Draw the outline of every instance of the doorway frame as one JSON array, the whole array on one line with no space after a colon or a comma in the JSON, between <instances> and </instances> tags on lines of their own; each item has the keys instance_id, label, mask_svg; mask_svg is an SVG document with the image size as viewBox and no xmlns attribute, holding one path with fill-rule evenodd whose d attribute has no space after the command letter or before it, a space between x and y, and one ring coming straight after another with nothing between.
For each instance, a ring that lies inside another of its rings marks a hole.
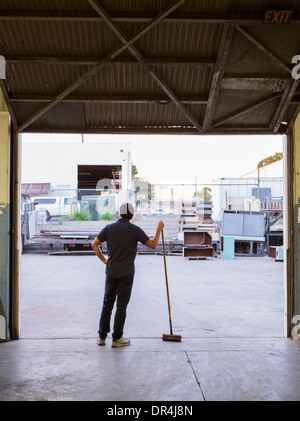
<instances>
[{"instance_id":1,"label":"doorway frame","mask_svg":"<svg viewBox=\"0 0 300 421\"><path fill-rule=\"evenodd\" d=\"M10 193L11 203L11 226L10 249L10 316L9 320L10 330L10 339L15 340L20 339L20 266L21 238L21 194L20 183L22 146L22 134L12 131L12 140L10 160L11 175L11 189ZM284 336L288 338L291 337L292 325L292 320L294 308L294 290L295 286L294 267L294 254L295 250L294 243L294 209L293 205L294 187L294 143L293 132L287 135L283 135L283 175L284 197L284 271L283 275L284 291Z\"/></svg>"}]
</instances>

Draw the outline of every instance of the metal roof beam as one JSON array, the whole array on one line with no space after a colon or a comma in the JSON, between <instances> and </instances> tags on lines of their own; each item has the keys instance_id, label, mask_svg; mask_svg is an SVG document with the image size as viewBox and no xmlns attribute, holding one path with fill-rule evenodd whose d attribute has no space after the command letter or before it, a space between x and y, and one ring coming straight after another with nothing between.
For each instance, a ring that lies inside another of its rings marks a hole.
<instances>
[{"instance_id":1,"label":"metal roof beam","mask_svg":"<svg viewBox=\"0 0 300 421\"><path fill-rule=\"evenodd\" d=\"M34 64L75 65L90 65L97 64L101 59L98 57L70 57L48 56L39 56L35 57L27 56L9 56L5 58L7 64ZM152 65L187 66L215 66L215 60L208 58L186 58L180 57L176 58L172 57L144 57L144 59L148 64ZM118 57L111 62L111 64L117 64L136 63L135 59L131 57ZM105 60L105 57L101 58Z\"/></svg>"},{"instance_id":2,"label":"metal roof beam","mask_svg":"<svg viewBox=\"0 0 300 421\"><path fill-rule=\"evenodd\" d=\"M153 103L157 103L161 105L168 104L172 102L169 98L163 97L127 97L119 97L109 96L109 97L93 95L85 96L71 95L61 100L62 103L112 103L119 104L142 103L149 104ZM48 102L53 100L56 96L42 95L38 95L34 96L30 95L10 95L10 101L16 103L25 102L29 103L40 102ZM195 105L207 104L208 100L206 98L190 97L182 97L179 102L183 103Z\"/></svg>"},{"instance_id":3,"label":"metal roof beam","mask_svg":"<svg viewBox=\"0 0 300 421\"><path fill-rule=\"evenodd\" d=\"M171 13L182 4L187 0L178 0L163 11L159 13L157 17L142 29L134 36L130 40L126 40L126 41L123 45L112 52L106 58L101 60L78 79L71 85L62 92L54 99L48 104L31 117L17 129L17 133L21 133L23 131L35 121L58 103L72 92L89 78L95 74L104 66L119 55L126 49L130 46L130 44L136 41Z\"/></svg>"},{"instance_id":4,"label":"metal roof beam","mask_svg":"<svg viewBox=\"0 0 300 421\"><path fill-rule=\"evenodd\" d=\"M211 86L208 101L207 107L203 122L203 127L204 131L212 125L213 116L217 103L217 99L219 92L221 88L221 83L224 72L225 66L229 52L231 43L233 36L234 30L234 26L230 24L225 24L223 30L218 53Z\"/></svg>"},{"instance_id":5,"label":"metal roof beam","mask_svg":"<svg viewBox=\"0 0 300 421\"><path fill-rule=\"evenodd\" d=\"M274 92L283 92L287 83L287 79L283 79L282 77L250 77L252 76L246 77L235 77L229 76L231 77L224 77L221 82L221 89L228 90L263 90L265 91L270 90Z\"/></svg>"},{"instance_id":6,"label":"metal roof beam","mask_svg":"<svg viewBox=\"0 0 300 421\"><path fill-rule=\"evenodd\" d=\"M182 112L185 116L197 129L202 134L202 128L198 122L189 112L182 104L179 100L170 89L158 76L150 67L136 48L132 44L127 48L137 60L144 68L147 72L158 85L173 102ZM119 30L103 8L99 4L96 0L87 0L90 4L103 18L107 24L110 28L120 40L123 44L127 44L127 39L123 33Z\"/></svg>"},{"instance_id":7,"label":"metal roof beam","mask_svg":"<svg viewBox=\"0 0 300 421\"><path fill-rule=\"evenodd\" d=\"M147 134L151 133L156 134L175 134L198 135L200 134L194 127L181 125L167 126L157 125L159 126L130 127L91 127L67 129L61 127L57 129L41 128L43 127L29 129L28 132L37 133L78 133L82 134L83 131L88 134L94 133L99 134L103 133L135 134ZM267 128L257 126L248 128L250 127L238 126L240 127L222 128L210 129L209 134L214 134L221 135L246 133L255 135L260 134L270 134L270 130Z\"/></svg>"},{"instance_id":8,"label":"metal roof beam","mask_svg":"<svg viewBox=\"0 0 300 421\"><path fill-rule=\"evenodd\" d=\"M103 21L102 17L93 13L81 13L70 12L66 13L58 12L60 13L39 12L35 13L26 11L22 12L18 11L0 11L0 21L52 21L75 22L96 22ZM244 17L227 14L223 15L218 13L209 15L205 14L181 14L183 13L167 17L163 21L170 23L214 23L219 24L230 23L243 26L254 25L263 25L263 17L251 16ZM119 14L115 14L110 16L113 22L136 23L146 23L151 22L154 18L154 16L149 16L149 13L145 14L133 14L129 15ZM289 25L300 24L300 15L295 15Z\"/></svg>"},{"instance_id":9,"label":"metal roof beam","mask_svg":"<svg viewBox=\"0 0 300 421\"><path fill-rule=\"evenodd\" d=\"M297 88L299 84L299 80L294 80L296 79L291 78L279 105L277 108L272 120L270 124L270 129L272 129L274 134L277 134L280 127L284 118L285 114Z\"/></svg>"}]
</instances>

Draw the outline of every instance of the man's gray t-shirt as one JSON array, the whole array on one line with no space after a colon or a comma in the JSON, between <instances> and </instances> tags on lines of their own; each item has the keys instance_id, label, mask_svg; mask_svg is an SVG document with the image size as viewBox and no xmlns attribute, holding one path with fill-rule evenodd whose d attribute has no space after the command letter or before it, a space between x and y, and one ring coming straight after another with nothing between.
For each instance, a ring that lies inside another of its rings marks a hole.
<instances>
[{"instance_id":1,"label":"man's gray t-shirt","mask_svg":"<svg viewBox=\"0 0 300 421\"><path fill-rule=\"evenodd\" d=\"M122 277L128 275L134 275L135 270L134 265L134 261L136 257L137 249L137 243L139 242L145 244L149 239L145 232L139 227L133 224L128 220L121 218L115 222L104 227L97 237L101 243L106 241L107 245L108 259L106 267L106 275L116 278Z\"/></svg>"}]
</instances>

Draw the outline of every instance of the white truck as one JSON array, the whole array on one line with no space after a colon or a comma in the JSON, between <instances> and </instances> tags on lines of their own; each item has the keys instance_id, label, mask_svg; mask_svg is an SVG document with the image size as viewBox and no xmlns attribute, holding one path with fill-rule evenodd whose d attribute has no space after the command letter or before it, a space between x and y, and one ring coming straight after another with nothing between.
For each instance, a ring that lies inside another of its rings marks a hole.
<instances>
[{"instance_id":1,"label":"white truck","mask_svg":"<svg viewBox=\"0 0 300 421\"><path fill-rule=\"evenodd\" d=\"M36 204L35 208L36 210L43 209L46 211L46 220L48 221L53 216L60 216L69 215L75 211L79 209L79 204L75 198L71 197L67 197L61 196L63 197L37 197L31 198L31 202L33 202Z\"/></svg>"}]
</instances>

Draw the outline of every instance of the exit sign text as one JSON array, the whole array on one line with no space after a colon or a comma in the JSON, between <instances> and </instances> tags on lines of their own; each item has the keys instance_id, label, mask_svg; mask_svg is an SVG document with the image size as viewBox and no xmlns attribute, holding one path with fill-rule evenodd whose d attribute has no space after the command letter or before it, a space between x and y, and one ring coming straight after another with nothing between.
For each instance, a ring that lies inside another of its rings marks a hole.
<instances>
[{"instance_id":1,"label":"exit sign text","mask_svg":"<svg viewBox=\"0 0 300 421\"><path fill-rule=\"evenodd\" d=\"M268 24L287 24L291 21L293 13L293 11L291 10L267 10L265 13L263 23Z\"/></svg>"}]
</instances>

